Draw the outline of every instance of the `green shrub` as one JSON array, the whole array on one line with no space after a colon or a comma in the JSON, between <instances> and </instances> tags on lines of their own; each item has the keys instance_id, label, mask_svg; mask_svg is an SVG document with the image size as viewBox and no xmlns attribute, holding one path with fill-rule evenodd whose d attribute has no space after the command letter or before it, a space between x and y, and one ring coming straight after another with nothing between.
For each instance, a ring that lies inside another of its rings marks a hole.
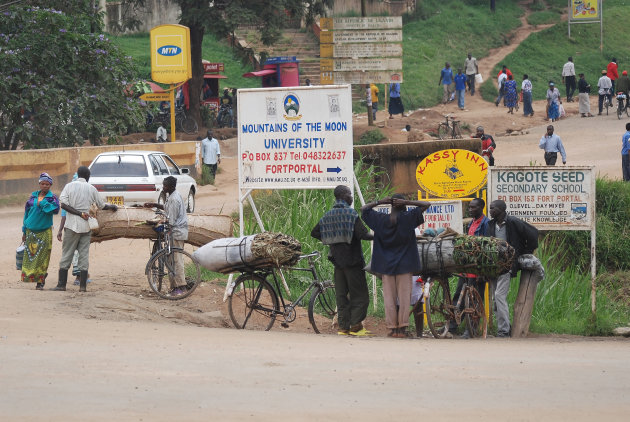
<instances>
[{"instance_id":1,"label":"green shrub","mask_svg":"<svg viewBox=\"0 0 630 422\"><path fill-rule=\"evenodd\" d=\"M207 185L209 184L214 185L215 181L215 177L210 173L210 171L207 166L203 165L202 166L202 172L201 176L197 181L198 185L202 186ZM217 168L217 173L219 173L221 169Z\"/></svg>"},{"instance_id":2,"label":"green shrub","mask_svg":"<svg viewBox=\"0 0 630 422\"><path fill-rule=\"evenodd\" d=\"M366 145L377 144L387 138L383 134L379 129L374 129L364 133L361 135L357 144L362 145Z\"/></svg>"}]
</instances>

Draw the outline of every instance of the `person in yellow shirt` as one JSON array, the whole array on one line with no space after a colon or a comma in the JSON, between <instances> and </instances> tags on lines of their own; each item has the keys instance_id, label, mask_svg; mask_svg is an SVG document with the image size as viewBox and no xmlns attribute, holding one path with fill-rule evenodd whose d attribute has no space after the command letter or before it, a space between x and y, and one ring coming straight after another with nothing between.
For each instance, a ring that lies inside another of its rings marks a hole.
<instances>
[{"instance_id":1,"label":"person in yellow shirt","mask_svg":"<svg viewBox=\"0 0 630 422\"><path fill-rule=\"evenodd\" d=\"M372 105L373 120L376 120L376 114L378 110L378 98L379 90L378 88L375 84L371 83L370 86Z\"/></svg>"}]
</instances>

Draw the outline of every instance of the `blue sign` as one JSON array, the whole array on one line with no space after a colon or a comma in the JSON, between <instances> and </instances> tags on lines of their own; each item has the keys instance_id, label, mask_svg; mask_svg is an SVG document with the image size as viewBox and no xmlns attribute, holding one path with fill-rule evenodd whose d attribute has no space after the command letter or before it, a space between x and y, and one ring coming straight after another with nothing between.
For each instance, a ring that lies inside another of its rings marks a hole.
<instances>
[{"instance_id":1,"label":"blue sign","mask_svg":"<svg viewBox=\"0 0 630 422\"><path fill-rule=\"evenodd\" d=\"M175 56L181 53L182 51L183 50L179 47L174 45L164 45L166 46L162 46L157 49L158 54L162 55L163 56Z\"/></svg>"}]
</instances>

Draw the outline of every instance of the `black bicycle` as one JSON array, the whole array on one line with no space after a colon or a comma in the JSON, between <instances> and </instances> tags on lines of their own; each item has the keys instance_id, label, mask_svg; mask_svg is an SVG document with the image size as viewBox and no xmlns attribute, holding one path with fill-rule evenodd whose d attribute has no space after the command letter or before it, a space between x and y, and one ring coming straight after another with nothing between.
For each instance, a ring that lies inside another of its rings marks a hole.
<instances>
[{"instance_id":1,"label":"black bicycle","mask_svg":"<svg viewBox=\"0 0 630 422\"><path fill-rule=\"evenodd\" d=\"M296 319L297 315L296 309L310 292L310 299L308 305L308 317L315 333L333 333L337 313L334 283L329 280L321 281L314 264L322 255L316 251L312 253L300 256L300 260L308 258L309 267L271 267L246 269L234 282L228 297L228 308L231 320L237 329L270 330L279 315L283 318L281 325L285 327ZM279 280L285 281L283 270L308 272L312 279L307 288L297 299L289 303L285 302Z\"/></svg>"},{"instance_id":2,"label":"black bicycle","mask_svg":"<svg viewBox=\"0 0 630 422\"><path fill-rule=\"evenodd\" d=\"M161 221L152 228L157 232L157 237L152 246L152 253L145 270L151 289L161 298L172 300L177 300L189 297L201 282L201 273L199 265L187 251L173 246L172 229L165 214L159 210L155 212L161 217ZM184 272L183 276L186 283L185 288L172 288L171 283L180 275L180 271Z\"/></svg>"},{"instance_id":3,"label":"black bicycle","mask_svg":"<svg viewBox=\"0 0 630 422\"><path fill-rule=\"evenodd\" d=\"M182 131L182 130L187 134L194 134L198 132L198 125L195 119L186 114L184 107L176 107L175 121L177 130ZM163 111L159 111L155 114L149 111L147 112L146 121L146 125L149 126L155 123L160 123L165 127L170 124L171 118L170 109Z\"/></svg>"},{"instance_id":4,"label":"black bicycle","mask_svg":"<svg viewBox=\"0 0 630 422\"><path fill-rule=\"evenodd\" d=\"M441 140L448 139L462 139L461 129L459 125L460 121L459 120L455 120L455 116L445 115L445 122L441 122L438 126L437 131L438 136ZM450 116L450 122L448 121Z\"/></svg>"}]
</instances>

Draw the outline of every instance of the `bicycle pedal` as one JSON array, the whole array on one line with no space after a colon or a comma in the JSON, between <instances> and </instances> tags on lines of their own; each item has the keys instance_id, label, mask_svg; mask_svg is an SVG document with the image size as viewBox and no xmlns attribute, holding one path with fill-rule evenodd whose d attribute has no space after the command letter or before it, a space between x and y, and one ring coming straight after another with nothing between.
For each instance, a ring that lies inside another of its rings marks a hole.
<instances>
[{"instance_id":1,"label":"bicycle pedal","mask_svg":"<svg viewBox=\"0 0 630 422\"><path fill-rule=\"evenodd\" d=\"M288 328L289 326L289 324L285 322L282 322L281 325L283 328Z\"/></svg>"}]
</instances>

